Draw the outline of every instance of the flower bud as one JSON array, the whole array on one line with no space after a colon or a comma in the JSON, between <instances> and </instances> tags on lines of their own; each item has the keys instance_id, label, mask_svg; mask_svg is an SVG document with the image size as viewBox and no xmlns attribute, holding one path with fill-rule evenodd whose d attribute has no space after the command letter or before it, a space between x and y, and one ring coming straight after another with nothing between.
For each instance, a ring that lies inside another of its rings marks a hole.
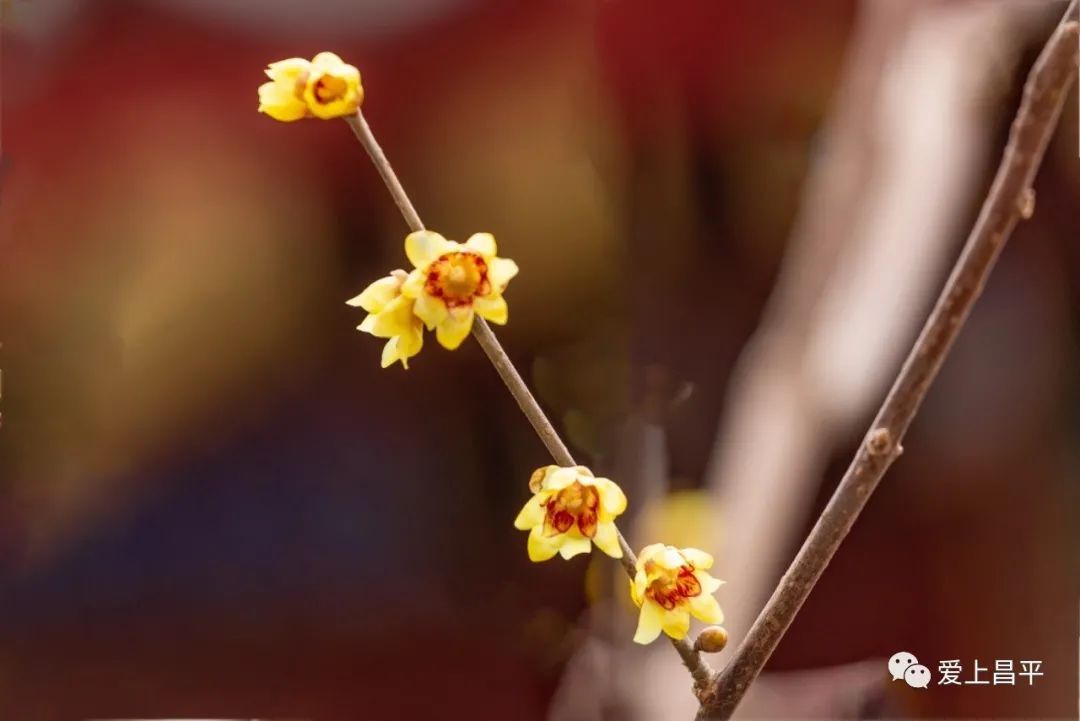
<instances>
[{"instance_id":1,"label":"flower bud","mask_svg":"<svg viewBox=\"0 0 1080 721\"><path fill-rule=\"evenodd\" d=\"M709 626L702 630L695 642L693 649L707 653L717 653L724 649L728 640L728 633L722 626Z\"/></svg>"},{"instance_id":2,"label":"flower bud","mask_svg":"<svg viewBox=\"0 0 1080 721\"><path fill-rule=\"evenodd\" d=\"M327 119L355 115L363 99L363 90L358 69L345 63L335 53L321 52L310 61L300 58L291 58L269 64L265 72L271 81L259 86L259 111L279 121L289 122L308 117Z\"/></svg>"}]
</instances>

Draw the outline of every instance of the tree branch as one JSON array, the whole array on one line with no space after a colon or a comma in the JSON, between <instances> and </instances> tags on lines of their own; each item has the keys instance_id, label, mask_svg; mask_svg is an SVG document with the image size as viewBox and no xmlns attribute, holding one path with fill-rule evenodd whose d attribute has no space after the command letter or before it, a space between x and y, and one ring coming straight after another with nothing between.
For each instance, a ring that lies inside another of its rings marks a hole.
<instances>
[{"instance_id":1,"label":"tree branch","mask_svg":"<svg viewBox=\"0 0 1080 721\"><path fill-rule=\"evenodd\" d=\"M766 663L890 465L902 452L901 442L961 327L978 297L1006 241L1018 221L1030 217L1034 199L1032 182L1054 131L1078 62L1078 22L1070 18L1076 10L1078 0L1073 0L1030 73L1005 151L991 188L963 250L935 306L900 371L864 441L818 521L731 660L707 691L698 719L728 719Z\"/></svg>"},{"instance_id":2,"label":"tree branch","mask_svg":"<svg viewBox=\"0 0 1080 721\"><path fill-rule=\"evenodd\" d=\"M573 466L577 464L508 356L486 321L477 316L474 320L473 334L509 391L556 463L561 466ZM424 225L360 110L353 116L345 117L346 121L370 157L410 229L414 231L425 230ZM695 693L699 694L714 680L715 672L686 639L670 640L694 680ZM620 560L628 576L633 579L636 573L636 556L621 532L616 528L618 541L624 556Z\"/></svg>"},{"instance_id":3,"label":"tree branch","mask_svg":"<svg viewBox=\"0 0 1080 721\"><path fill-rule=\"evenodd\" d=\"M371 159L411 231L423 231L425 227L388 160L361 111L358 109L355 116L348 116L344 118Z\"/></svg>"}]
</instances>

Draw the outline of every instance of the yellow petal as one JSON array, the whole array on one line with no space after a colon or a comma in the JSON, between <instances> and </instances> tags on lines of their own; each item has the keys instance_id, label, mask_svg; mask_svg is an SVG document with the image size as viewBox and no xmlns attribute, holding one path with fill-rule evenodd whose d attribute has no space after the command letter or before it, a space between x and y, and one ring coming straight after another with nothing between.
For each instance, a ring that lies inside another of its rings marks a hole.
<instances>
[{"instance_id":1,"label":"yellow petal","mask_svg":"<svg viewBox=\"0 0 1080 721\"><path fill-rule=\"evenodd\" d=\"M289 85L278 82L268 82L261 85L258 90L260 100L258 111L264 113L277 120L284 122L290 122L302 119L307 115L308 110L306 104L293 93Z\"/></svg>"},{"instance_id":2,"label":"yellow petal","mask_svg":"<svg viewBox=\"0 0 1080 721\"><path fill-rule=\"evenodd\" d=\"M413 330L413 302L406 298L399 296L384 307L382 311L375 315L375 321L372 328L371 333L377 337L389 338L395 336L405 335Z\"/></svg>"},{"instance_id":3,"label":"yellow petal","mask_svg":"<svg viewBox=\"0 0 1080 721\"><path fill-rule=\"evenodd\" d=\"M436 328L437 341L448 350L454 350L458 348L471 331L474 317L472 308L455 308L440 323Z\"/></svg>"},{"instance_id":4,"label":"yellow petal","mask_svg":"<svg viewBox=\"0 0 1080 721\"><path fill-rule=\"evenodd\" d=\"M674 570L679 568L684 564L685 560L677 548L670 546L665 546L660 552L655 555L654 560L661 566L665 568Z\"/></svg>"},{"instance_id":5,"label":"yellow petal","mask_svg":"<svg viewBox=\"0 0 1080 721\"><path fill-rule=\"evenodd\" d=\"M530 478L528 487L534 494L546 488L547 480L551 474L559 468L557 465L548 465L534 471Z\"/></svg>"},{"instance_id":6,"label":"yellow petal","mask_svg":"<svg viewBox=\"0 0 1080 721\"><path fill-rule=\"evenodd\" d=\"M389 303L400 294L401 281L393 276L388 276L375 281L368 286L358 295L346 302L349 306L360 307L370 313L378 313Z\"/></svg>"},{"instance_id":7,"label":"yellow petal","mask_svg":"<svg viewBox=\"0 0 1080 721\"><path fill-rule=\"evenodd\" d=\"M527 547L529 559L534 562L541 562L550 559L559 551L563 538L561 535L550 538L543 536L543 528L538 526L533 528L528 538Z\"/></svg>"},{"instance_id":8,"label":"yellow petal","mask_svg":"<svg viewBox=\"0 0 1080 721\"><path fill-rule=\"evenodd\" d=\"M270 63L265 71L266 75L272 79L293 82L306 72L310 72L312 66L310 62L305 59L296 57Z\"/></svg>"},{"instance_id":9,"label":"yellow petal","mask_svg":"<svg viewBox=\"0 0 1080 721\"><path fill-rule=\"evenodd\" d=\"M519 513L514 522L515 527L520 530L529 530L543 524L546 515L544 505L550 494L541 493L533 495Z\"/></svg>"},{"instance_id":10,"label":"yellow petal","mask_svg":"<svg viewBox=\"0 0 1080 721\"><path fill-rule=\"evenodd\" d=\"M448 314L448 310L446 304L441 300L422 292L416 298L414 309L416 316L421 319L428 329L432 330L445 320Z\"/></svg>"},{"instance_id":11,"label":"yellow petal","mask_svg":"<svg viewBox=\"0 0 1080 721\"><path fill-rule=\"evenodd\" d=\"M706 570L712 567L714 560L710 554L695 548L686 548L681 550L682 555L697 569Z\"/></svg>"},{"instance_id":12,"label":"yellow petal","mask_svg":"<svg viewBox=\"0 0 1080 721\"><path fill-rule=\"evenodd\" d=\"M555 491L564 489L579 479L575 468L568 468L558 467L549 474L545 481L545 488Z\"/></svg>"},{"instance_id":13,"label":"yellow petal","mask_svg":"<svg viewBox=\"0 0 1080 721\"><path fill-rule=\"evenodd\" d=\"M643 573L643 570L645 562L652 559L656 554L664 549L664 544L660 543L645 546L638 555L638 562L636 566L639 573Z\"/></svg>"},{"instance_id":14,"label":"yellow petal","mask_svg":"<svg viewBox=\"0 0 1080 721\"><path fill-rule=\"evenodd\" d=\"M418 354L422 348L423 340L423 335L422 328L419 323L415 323L409 332L397 337L398 341L398 348L403 366L408 369L408 359Z\"/></svg>"},{"instance_id":15,"label":"yellow petal","mask_svg":"<svg viewBox=\"0 0 1080 721\"><path fill-rule=\"evenodd\" d=\"M324 70L328 69L333 70L345 64L338 55L329 51L324 51L317 54L312 60L312 65Z\"/></svg>"},{"instance_id":16,"label":"yellow petal","mask_svg":"<svg viewBox=\"0 0 1080 721\"><path fill-rule=\"evenodd\" d=\"M689 598L689 608L691 613L697 618L705 623L714 624L718 624L724 622L724 615L720 606L716 598L711 594L703 594Z\"/></svg>"},{"instance_id":17,"label":"yellow petal","mask_svg":"<svg viewBox=\"0 0 1080 721\"><path fill-rule=\"evenodd\" d=\"M358 327L358 330L368 333L373 334L375 324L376 320L376 316L372 314L368 314Z\"/></svg>"},{"instance_id":18,"label":"yellow petal","mask_svg":"<svg viewBox=\"0 0 1080 721\"><path fill-rule=\"evenodd\" d=\"M401 287L401 293L407 297L416 299L423 294L426 276L422 270L416 269L409 273L406 278Z\"/></svg>"},{"instance_id":19,"label":"yellow petal","mask_svg":"<svg viewBox=\"0 0 1080 721\"><path fill-rule=\"evenodd\" d=\"M622 558L623 553L618 541L618 537L616 526L612 523L599 523L595 534L592 540L595 545L602 551L613 558Z\"/></svg>"},{"instance_id":20,"label":"yellow petal","mask_svg":"<svg viewBox=\"0 0 1080 721\"><path fill-rule=\"evenodd\" d=\"M704 593L712 594L724 585L724 581L713 577L708 573L701 571L695 571L694 574L702 587Z\"/></svg>"},{"instance_id":21,"label":"yellow petal","mask_svg":"<svg viewBox=\"0 0 1080 721\"><path fill-rule=\"evenodd\" d=\"M664 611L656 603L647 600L641 606L637 628L633 639L636 644L649 644L658 637L663 627Z\"/></svg>"},{"instance_id":22,"label":"yellow petal","mask_svg":"<svg viewBox=\"0 0 1080 721\"><path fill-rule=\"evenodd\" d=\"M635 605L641 607L644 597L644 593L647 587L647 581L643 572L638 572L630 582L630 591L631 597Z\"/></svg>"},{"instance_id":23,"label":"yellow petal","mask_svg":"<svg viewBox=\"0 0 1080 721\"><path fill-rule=\"evenodd\" d=\"M478 253L487 260L495 256L497 251L496 241L493 235L489 233L475 233L464 244L467 248Z\"/></svg>"},{"instance_id":24,"label":"yellow petal","mask_svg":"<svg viewBox=\"0 0 1080 721\"><path fill-rule=\"evenodd\" d=\"M593 483L597 488L599 492L601 501L601 507L605 514L609 518L613 518L621 514L626 510L627 504L627 499L621 488L615 483L609 479L605 478L595 478Z\"/></svg>"},{"instance_id":25,"label":"yellow petal","mask_svg":"<svg viewBox=\"0 0 1080 721\"><path fill-rule=\"evenodd\" d=\"M673 609L664 611L661 620L663 631L672 638L677 640L685 638L689 630L690 622L690 616L689 611L684 605L679 605Z\"/></svg>"},{"instance_id":26,"label":"yellow petal","mask_svg":"<svg viewBox=\"0 0 1080 721\"><path fill-rule=\"evenodd\" d=\"M473 305L476 313L493 323L500 325L504 325L508 319L508 306L502 295L493 297L479 297L474 300Z\"/></svg>"},{"instance_id":27,"label":"yellow petal","mask_svg":"<svg viewBox=\"0 0 1080 721\"><path fill-rule=\"evenodd\" d=\"M441 235L431 231L424 230L411 233L405 238L405 251L408 258L415 268L423 270L432 262L442 255L451 251L452 244Z\"/></svg>"},{"instance_id":28,"label":"yellow petal","mask_svg":"<svg viewBox=\"0 0 1080 721\"><path fill-rule=\"evenodd\" d=\"M571 532L576 528L576 524L569 532L561 535L564 539L559 551L561 556L567 560L577 555L590 552L592 547L589 539L582 537L579 532L576 534Z\"/></svg>"},{"instance_id":29,"label":"yellow petal","mask_svg":"<svg viewBox=\"0 0 1080 721\"><path fill-rule=\"evenodd\" d=\"M399 341L399 337L395 336L388 340L383 349L381 359L381 367L386 368L399 360L403 360L398 347Z\"/></svg>"},{"instance_id":30,"label":"yellow petal","mask_svg":"<svg viewBox=\"0 0 1080 721\"><path fill-rule=\"evenodd\" d=\"M518 274L518 266L514 261L506 258L493 258L489 263L489 272L488 277L494 289L495 293L502 293L512 278Z\"/></svg>"}]
</instances>

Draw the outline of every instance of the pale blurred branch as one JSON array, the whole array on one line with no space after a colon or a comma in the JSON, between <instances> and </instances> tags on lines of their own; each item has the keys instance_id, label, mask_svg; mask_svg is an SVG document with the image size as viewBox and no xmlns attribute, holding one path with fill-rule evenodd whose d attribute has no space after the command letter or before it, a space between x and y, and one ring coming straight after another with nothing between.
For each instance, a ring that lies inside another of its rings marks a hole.
<instances>
[{"instance_id":1,"label":"pale blurred branch","mask_svg":"<svg viewBox=\"0 0 1080 721\"><path fill-rule=\"evenodd\" d=\"M747 344L734 371L705 480L725 521L714 526L720 574L737 580L725 594L726 625L733 638L743 638L775 586L806 523L831 454L875 410L921 322L936 284L954 260L954 247L973 201L979 201L1000 115L998 110L1025 45L1044 40L1048 7L1041 4L967 2L864 0L861 4L831 111L821 132L821 147L806 179L780 273L756 333ZM754 699L764 680L742 708L758 714Z\"/></svg>"},{"instance_id":2,"label":"pale blurred branch","mask_svg":"<svg viewBox=\"0 0 1080 721\"><path fill-rule=\"evenodd\" d=\"M931 2L862 1L831 110L820 134L820 151L804 183L800 206L775 284L758 328L742 352L730 382L730 391L704 480L726 520L714 543L721 551L718 566L724 575L739 579L728 591L725 607L728 629L737 638L743 636L774 586L787 549L808 512L826 450L836 434L834 419L821 405L829 390L813 392L823 384L807 361L808 351L822 324L821 308L832 289L839 257L856 242L858 219L874 193L891 193L896 180L888 177L882 151L893 139L885 137L875 107L916 20ZM946 119L956 112L942 107L924 85L917 109ZM895 142L925 142L925 138L895 138Z\"/></svg>"},{"instance_id":3,"label":"pale blurred branch","mask_svg":"<svg viewBox=\"0 0 1080 721\"><path fill-rule=\"evenodd\" d=\"M901 453L901 441L981 291L1006 241L1018 221L1030 217L1033 207L1032 182L1054 131L1065 97L1078 68L1078 22L1072 19L1078 0L1073 0L1030 72L1005 151L991 188L963 250L939 298L849 468L806 541L732 659L716 679L698 715L699 719L728 719L772 653L890 465Z\"/></svg>"}]
</instances>

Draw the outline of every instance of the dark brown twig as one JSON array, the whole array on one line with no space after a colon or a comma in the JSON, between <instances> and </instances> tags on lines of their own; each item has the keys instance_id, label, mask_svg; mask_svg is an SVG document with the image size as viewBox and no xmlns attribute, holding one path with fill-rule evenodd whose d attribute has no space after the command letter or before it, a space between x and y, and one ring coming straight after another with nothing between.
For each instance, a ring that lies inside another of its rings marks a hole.
<instances>
[{"instance_id":1,"label":"dark brown twig","mask_svg":"<svg viewBox=\"0 0 1080 721\"><path fill-rule=\"evenodd\" d=\"M556 463L561 466L573 466L577 464L494 334L484 318L475 317L473 334L509 391ZM362 113L359 109L355 116L345 117L346 121L370 157L409 227L413 231L425 230L424 225L375 137ZM671 639L672 644L694 680L694 689L698 694L713 681L715 673L688 641ZM632 580L636 573L636 556L621 532L617 528L618 541L624 556L619 560Z\"/></svg>"},{"instance_id":2,"label":"dark brown twig","mask_svg":"<svg viewBox=\"0 0 1080 721\"><path fill-rule=\"evenodd\" d=\"M979 296L1005 242L1018 221L1030 216L1033 199L1032 183L1054 131L1065 98L1078 67L1078 22L1071 19L1079 0L1073 0L1032 69L995 179L963 250L935 306L900 371L864 441L818 521L731 660L707 691L698 719L728 719L759 674L892 462L901 454L901 442L961 327Z\"/></svg>"}]
</instances>

